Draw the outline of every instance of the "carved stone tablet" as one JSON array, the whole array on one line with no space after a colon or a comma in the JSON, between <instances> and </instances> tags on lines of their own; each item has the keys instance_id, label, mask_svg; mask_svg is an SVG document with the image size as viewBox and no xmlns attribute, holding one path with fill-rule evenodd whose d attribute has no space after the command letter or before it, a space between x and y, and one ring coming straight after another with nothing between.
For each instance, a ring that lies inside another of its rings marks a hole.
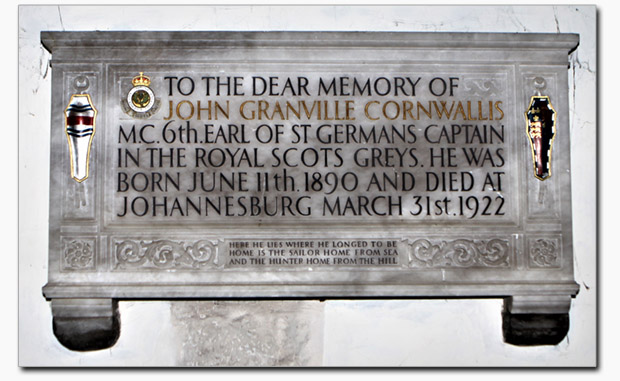
<instances>
[{"instance_id":1,"label":"carved stone tablet","mask_svg":"<svg viewBox=\"0 0 620 381\"><path fill-rule=\"evenodd\" d=\"M119 334L118 299L257 298L504 297L504 336L507 342L526 345L558 343L566 335L571 298L578 292L572 261L569 111L567 81L568 54L578 45L578 36L565 34L396 33L43 32L42 43L52 54L52 84L49 279L43 294L52 301L55 334L65 346L79 351L112 346Z\"/></svg>"}]
</instances>

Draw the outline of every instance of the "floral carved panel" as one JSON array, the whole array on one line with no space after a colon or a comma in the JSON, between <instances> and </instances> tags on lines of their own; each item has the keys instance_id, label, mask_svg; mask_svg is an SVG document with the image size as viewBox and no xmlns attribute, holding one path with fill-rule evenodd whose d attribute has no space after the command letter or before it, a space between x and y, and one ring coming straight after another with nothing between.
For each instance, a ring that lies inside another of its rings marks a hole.
<instances>
[{"instance_id":1,"label":"floral carved panel","mask_svg":"<svg viewBox=\"0 0 620 381\"><path fill-rule=\"evenodd\" d=\"M218 251L217 244L209 240L198 240L191 242L164 239L147 241L143 240L126 239L124 240L114 240L114 269L200 269L206 267L215 267L218 263Z\"/></svg>"},{"instance_id":2,"label":"floral carved panel","mask_svg":"<svg viewBox=\"0 0 620 381\"><path fill-rule=\"evenodd\" d=\"M93 238L63 238L63 256L62 267L66 270L91 270L95 269L96 261L96 240Z\"/></svg>"},{"instance_id":3,"label":"floral carved panel","mask_svg":"<svg viewBox=\"0 0 620 381\"><path fill-rule=\"evenodd\" d=\"M561 258L560 241L556 238L548 238L530 238L528 241L529 250L528 251L529 266L532 268L558 268L561 264Z\"/></svg>"},{"instance_id":4,"label":"floral carved panel","mask_svg":"<svg viewBox=\"0 0 620 381\"><path fill-rule=\"evenodd\" d=\"M441 240L418 239L409 243L409 267L420 268L460 268L483 267L510 267L512 247L508 239L473 240L469 239Z\"/></svg>"}]
</instances>

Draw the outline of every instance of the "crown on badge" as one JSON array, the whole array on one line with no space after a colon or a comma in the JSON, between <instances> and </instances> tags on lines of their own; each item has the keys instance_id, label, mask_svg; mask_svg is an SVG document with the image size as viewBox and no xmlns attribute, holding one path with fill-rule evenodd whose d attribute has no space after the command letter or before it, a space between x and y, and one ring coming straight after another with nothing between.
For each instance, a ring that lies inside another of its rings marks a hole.
<instances>
[{"instance_id":1,"label":"crown on badge","mask_svg":"<svg viewBox=\"0 0 620 381\"><path fill-rule=\"evenodd\" d=\"M144 75L143 76L143 72L140 72L139 75L133 78L132 81L133 86L149 86L151 81L149 77Z\"/></svg>"}]
</instances>

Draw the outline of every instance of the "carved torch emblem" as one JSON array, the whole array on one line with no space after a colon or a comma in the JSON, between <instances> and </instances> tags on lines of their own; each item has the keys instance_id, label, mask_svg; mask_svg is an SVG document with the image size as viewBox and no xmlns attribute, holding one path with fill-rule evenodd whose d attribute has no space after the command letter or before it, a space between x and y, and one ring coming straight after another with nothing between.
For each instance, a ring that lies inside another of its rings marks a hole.
<instances>
[{"instance_id":1,"label":"carved torch emblem","mask_svg":"<svg viewBox=\"0 0 620 381\"><path fill-rule=\"evenodd\" d=\"M525 114L527 123L527 132L530 142L534 167L534 176L540 180L545 180L551 176L551 155L553 143L556 133L556 113L551 104L548 96L532 96L528 110Z\"/></svg>"},{"instance_id":2,"label":"carved torch emblem","mask_svg":"<svg viewBox=\"0 0 620 381\"><path fill-rule=\"evenodd\" d=\"M71 96L68 106L65 111L65 131L69 146L71 169L71 177L78 182L82 182L88 178L89 172L89 159L92 141L95 130L95 121L97 112L93 105L89 94L76 94Z\"/></svg>"}]
</instances>

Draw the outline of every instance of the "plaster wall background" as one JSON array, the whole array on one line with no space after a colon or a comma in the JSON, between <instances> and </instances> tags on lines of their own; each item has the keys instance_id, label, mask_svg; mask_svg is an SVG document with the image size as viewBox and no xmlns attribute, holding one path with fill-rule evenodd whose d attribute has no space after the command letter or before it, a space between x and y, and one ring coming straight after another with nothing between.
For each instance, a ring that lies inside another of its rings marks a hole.
<instances>
[{"instance_id":1,"label":"plaster wall background","mask_svg":"<svg viewBox=\"0 0 620 381\"><path fill-rule=\"evenodd\" d=\"M23 366L102 366L107 365L148 366L198 365L459 366L593 366L596 362L596 251L596 193L592 191L596 181L596 9L592 6L355 6L303 6L289 7L267 6L157 6L151 7L75 6L22 6L19 15L19 363ZM50 56L40 44L39 33L43 30L275 30L515 32L579 33L581 41L568 70L570 87L575 278L582 288L571 308L571 327L566 340L554 347L521 348L504 344L501 335L501 300L412 300L257 302L120 302L122 334L116 345L108 350L86 353L70 352L58 343L52 333L50 304L42 297L41 288L47 281L47 257L49 166Z\"/></svg>"}]
</instances>

